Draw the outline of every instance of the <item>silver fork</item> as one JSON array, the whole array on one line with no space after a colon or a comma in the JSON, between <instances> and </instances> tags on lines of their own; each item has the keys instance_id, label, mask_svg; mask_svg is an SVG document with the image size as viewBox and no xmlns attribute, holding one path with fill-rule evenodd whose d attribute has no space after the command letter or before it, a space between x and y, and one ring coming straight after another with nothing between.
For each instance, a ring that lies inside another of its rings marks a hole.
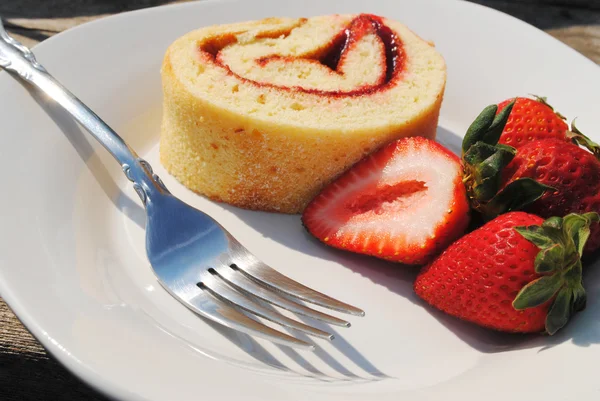
<instances>
[{"instance_id":1,"label":"silver fork","mask_svg":"<svg viewBox=\"0 0 600 401\"><path fill-rule=\"evenodd\" d=\"M297 299L337 311L362 316L363 311L305 286L279 273L259 260L226 231L221 225L208 215L188 205L171 194L146 161L140 158L132 148L91 110L56 80L37 61L29 49L7 34L0 19L0 65L14 76L35 86L61 106L110 152L119 163L145 207L147 216L146 229L146 248L147 256L158 280L169 293L194 312L230 328L284 345L314 350L313 345L265 325L257 317L315 336L331 340L333 336L329 333L287 317L267 305L265 301L278 307L334 325L349 327L349 322L307 307Z\"/></svg>"}]
</instances>

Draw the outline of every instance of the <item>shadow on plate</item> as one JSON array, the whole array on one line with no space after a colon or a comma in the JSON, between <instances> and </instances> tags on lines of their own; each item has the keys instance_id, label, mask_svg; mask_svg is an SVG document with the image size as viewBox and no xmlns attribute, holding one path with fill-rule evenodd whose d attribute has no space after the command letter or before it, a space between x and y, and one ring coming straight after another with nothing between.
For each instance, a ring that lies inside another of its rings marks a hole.
<instances>
[{"instance_id":1,"label":"shadow on plate","mask_svg":"<svg viewBox=\"0 0 600 401\"><path fill-rule=\"evenodd\" d=\"M316 348L312 353L319 359L318 363L312 363L306 357L311 351L299 351L288 346L275 345L284 355L305 371L300 373L297 368L290 366L276 357L251 336L225 327L201 316L199 317L207 324L237 347L256 360L273 368L286 372L292 372L296 374L325 382L372 382L384 380L392 377L387 375L377 368L353 346L344 339L340 332L328 325L296 314L297 319L317 328L328 331L335 336L335 340L331 342L324 340L317 340L297 330L275 326L279 330L286 331L291 335L297 338L313 344ZM332 346L354 364L353 369L344 362L339 361L330 351ZM277 309L265 302L259 301L262 306L272 310ZM324 367L336 373L324 372ZM356 368L360 369L360 373L356 373ZM248 314L251 319L255 317Z\"/></svg>"}]
</instances>

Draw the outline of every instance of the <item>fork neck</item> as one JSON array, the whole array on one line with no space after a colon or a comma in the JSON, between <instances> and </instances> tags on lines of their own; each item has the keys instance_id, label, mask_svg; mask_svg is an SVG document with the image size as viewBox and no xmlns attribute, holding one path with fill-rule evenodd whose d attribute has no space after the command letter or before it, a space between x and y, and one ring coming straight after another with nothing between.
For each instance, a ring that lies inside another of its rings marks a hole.
<instances>
[{"instance_id":1,"label":"fork neck","mask_svg":"<svg viewBox=\"0 0 600 401\"><path fill-rule=\"evenodd\" d=\"M133 187L136 192L145 206L152 197L168 194L171 194L158 175L154 173L149 163L140 157L136 157L138 155L131 148L130 151L135 158L132 164L125 163L121 164L122 169L126 177L133 183Z\"/></svg>"}]
</instances>

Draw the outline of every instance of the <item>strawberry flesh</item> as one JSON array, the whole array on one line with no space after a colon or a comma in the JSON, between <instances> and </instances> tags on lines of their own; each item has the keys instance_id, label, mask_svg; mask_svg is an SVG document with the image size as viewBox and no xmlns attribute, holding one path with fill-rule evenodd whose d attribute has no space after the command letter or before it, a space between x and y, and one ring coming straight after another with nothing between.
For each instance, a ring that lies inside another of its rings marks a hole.
<instances>
[{"instance_id":1,"label":"strawberry flesh","mask_svg":"<svg viewBox=\"0 0 600 401\"><path fill-rule=\"evenodd\" d=\"M396 201L400 201L401 198L405 198L417 193L427 190L424 182L412 180L413 181L404 181L391 185L385 184L376 188L371 192L360 195L355 199L351 199L347 206L349 210L355 213L365 213L372 210L375 214L380 214L384 212L384 205Z\"/></svg>"},{"instance_id":2,"label":"strawberry flesh","mask_svg":"<svg viewBox=\"0 0 600 401\"><path fill-rule=\"evenodd\" d=\"M312 235L330 246L346 250L410 264L421 264L430 259L464 232L469 220L469 209L464 186L461 180L461 165L458 157L434 141L421 137L402 138L391 143L359 162L321 191L306 208L302 217L303 224Z\"/></svg>"}]
</instances>

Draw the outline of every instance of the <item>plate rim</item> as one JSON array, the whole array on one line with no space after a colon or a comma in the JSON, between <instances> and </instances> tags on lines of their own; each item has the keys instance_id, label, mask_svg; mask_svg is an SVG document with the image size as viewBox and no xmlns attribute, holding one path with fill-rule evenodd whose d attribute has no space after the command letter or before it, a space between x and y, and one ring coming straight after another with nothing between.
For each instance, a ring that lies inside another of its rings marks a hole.
<instances>
[{"instance_id":1,"label":"plate rim","mask_svg":"<svg viewBox=\"0 0 600 401\"><path fill-rule=\"evenodd\" d=\"M44 329L31 315L18 297L14 294L5 280L0 280L0 295L16 317L36 340L42 345L45 350L69 372L84 384L106 397L113 399L144 400L151 400L128 390L113 380L107 379L80 360L52 338L47 335ZM113 21L130 18L133 13L137 16L147 13L155 13L167 8L203 7L210 4L231 3L240 3L246 6L250 2L260 4L265 0L199 0L190 2L160 5L106 16L78 25L63 31L31 47L33 51L50 46L66 37L76 34L92 26L105 24L109 21ZM579 58L579 62L584 62L594 66L600 71L599 65L572 47L559 40L541 29L507 13L478 3L474 3L466 0L449 0L455 3L467 3L469 7L481 9L485 12L498 14L498 18L507 18L545 35L547 40L552 40L557 45L570 52L570 57ZM0 79L14 79L12 78L1 78L10 74L0 71ZM429 0L437 3L442 0ZM0 267L0 276L3 271Z\"/></svg>"}]
</instances>

